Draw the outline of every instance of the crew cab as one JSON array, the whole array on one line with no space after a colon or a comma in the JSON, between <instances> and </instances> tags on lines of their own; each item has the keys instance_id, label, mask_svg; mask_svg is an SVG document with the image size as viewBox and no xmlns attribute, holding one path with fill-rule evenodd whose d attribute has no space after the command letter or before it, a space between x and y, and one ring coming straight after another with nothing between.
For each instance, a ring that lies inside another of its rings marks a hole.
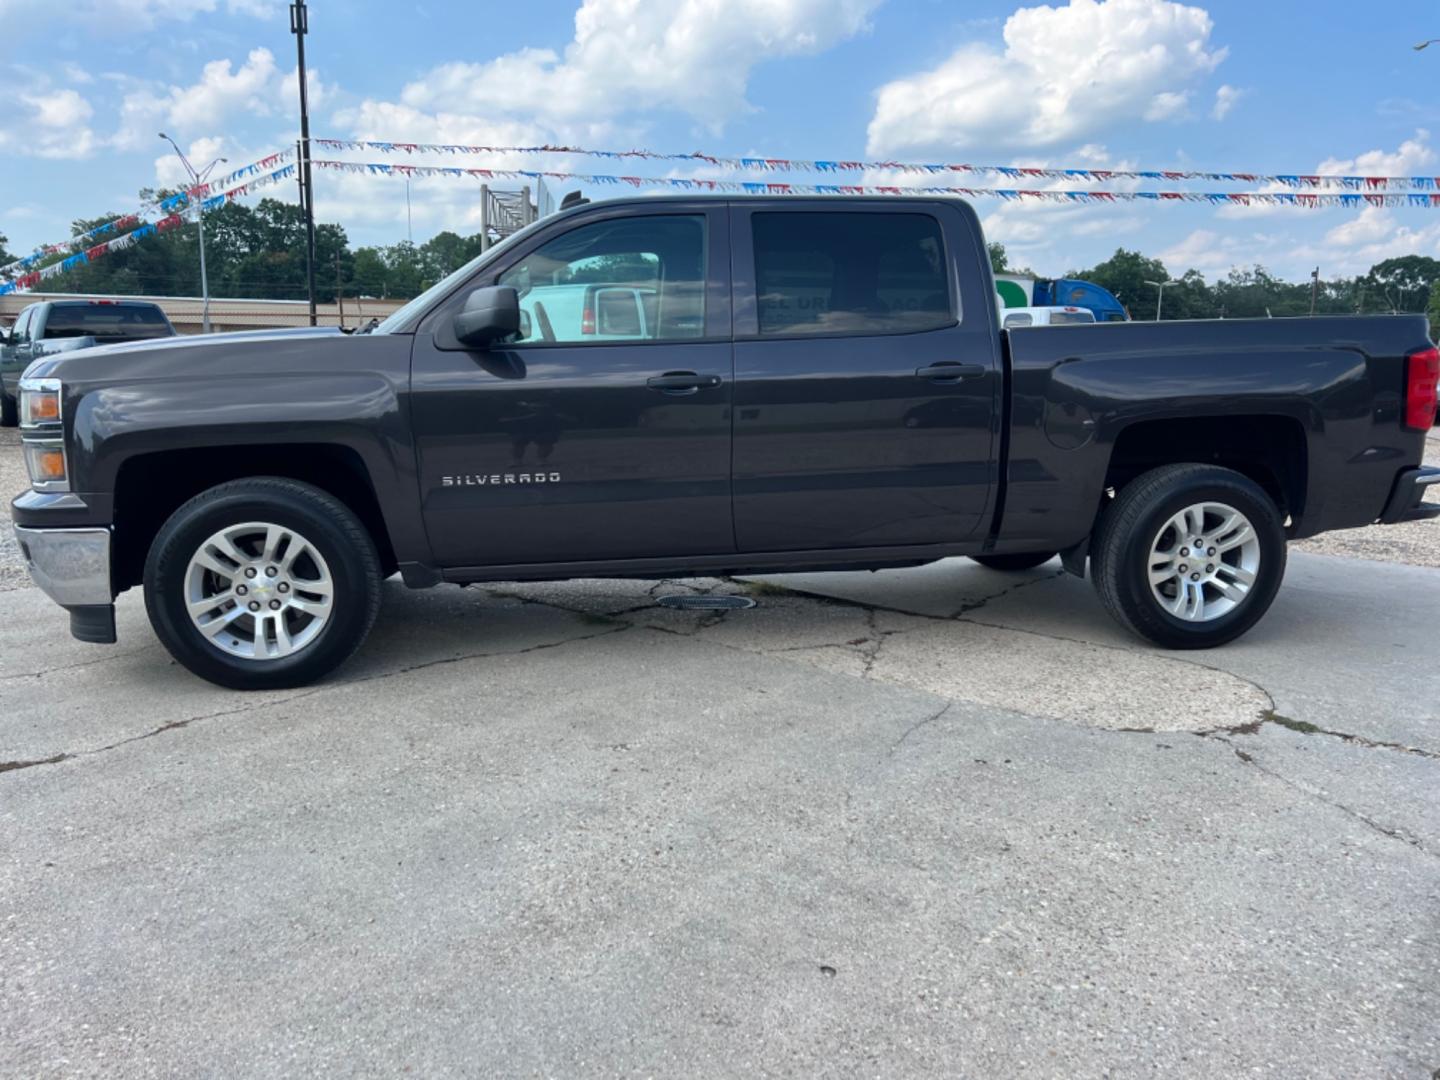
<instances>
[{"instance_id":1,"label":"crew cab","mask_svg":"<svg viewBox=\"0 0 1440 1080\"><path fill-rule=\"evenodd\" d=\"M25 368L37 358L47 355L105 345L175 336L175 330L160 307L152 302L91 298L83 299L39 302L23 308L15 322L0 340L0 426L14 427L17 421L18 382Z\"/></svg>"},{"instance_id":2,"label":"crew cab","mask_svg":"<svg viewBox=\"0 0 1440 1080\"><path fill-rule=\"evenodd\" d=\"M225 335L96 349L39 360L22 381L21 422L32 488L11 504L19 542L36 582L67 610L78 639L113 642L115 594L142 586L153 629L177 659L200 676L233 688L296 686L326 674L358 649L380 610L381 580L397 572L411 588L501 580L670 576L895 567L966 555L995 570L1025 570L1060 555L1066 570L1091 577L1109 612L1141 637L1170 648L1214 647L1240 636L1266 612L1284 576L1287 541L1329 530L1440 514L1423 496L1440 474L1421 465L1425 432L1434 422L1440 361L1421 315L1001 328L985 243L974 210L957 199L633 198L569 208L516 233L364 333ZM585 268L588 285L612 266L617 289L648 290L642 336L587 334L583 321L522 318L528 292Z\"/></svg>"}]
</instances>

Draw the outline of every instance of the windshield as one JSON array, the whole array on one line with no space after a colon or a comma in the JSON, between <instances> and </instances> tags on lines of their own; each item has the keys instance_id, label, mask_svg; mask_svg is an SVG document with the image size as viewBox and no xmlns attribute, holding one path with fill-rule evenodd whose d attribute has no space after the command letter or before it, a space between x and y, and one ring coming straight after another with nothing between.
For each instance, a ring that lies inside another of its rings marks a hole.
<instances>
[{"instance_id":1,"label":"windshield","mask_svg":"<svg viewBox=\"0 0 1440 1080\"><path fill-rule=\"evenodd\" d=\"M374 333L389 333L400 332L425 310L469 276L483 263L535 231L542 224L543 219L531 224L504 239L451 273L391 314L374 328Z\"/></svg>"}]
</instances>

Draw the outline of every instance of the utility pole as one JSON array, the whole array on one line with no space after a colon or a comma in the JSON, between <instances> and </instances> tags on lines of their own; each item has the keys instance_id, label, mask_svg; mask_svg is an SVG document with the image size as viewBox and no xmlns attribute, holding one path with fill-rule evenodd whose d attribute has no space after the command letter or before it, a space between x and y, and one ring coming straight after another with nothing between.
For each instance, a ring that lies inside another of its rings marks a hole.
<instances>
[{"instance_id":1,"label":"utility pole","mask_svg":"<svg viewBox=\"0 0 1440 1080\"><path fill-rule=\"evenodd\" d=\"M1310 307L1309 315L1314 316L1316 313L1318 295L1319 277L1319 267L1317 266L1312 272L1312 283Z\"/></svg>"},{"instance_id":2,"label":"utility pole","mask_svg":"<svg viewBox=\"0 0 1440 1080\"><path fill-rule=\"evenodd\" d=\"M408 176L405 179L405 184L407 208L407 242L413 246L413 223L411 205L410 180Z\"/></svg>"},{"instance_id":3,"label":"utility pole","mask_svg":"<svg viewBox=\"0 0 1440 1080\"><path fill-rule=\"evenodd\" d=\"M315 264L314 192L311 165L311 151L308 110L308 92L305 60L304 39L308 31L308 12L304 0L296 0L290 6L291 31L297 38L297 72L299 91L300 121L300 168L304 192L302 208L305 223L306 267L309 307L309 321L311 326L317 325Z\"/></svg>"},{"instance_id":4,"label":"utility pole","mask_svg":"<svg viewBox=\"0 0 1440 1080\"><path fill-rule=\"evenodd\" d=\"M199 260L202 294L202 334L211 332L210 309L203 223L204 200L201 196L197 205L197 222L199 234ZM203 170L197 173L186 156L168 135L161 131L158 136L171 145L190 178L191 184L188 194L192 204L196 201L199 189L215 166L228 160L223 157L218 157Z\"/></svg>"},{"instance_id":5,"label":"utility pole","mask_svg":"<svg viewBox=\"0 0 1440 1080\"><path fill-rule=\"evenodd\" d=\"M340 255L338 249L335 253L334 260L336 279L336 294L338 309L338 321L341 328L345 325L344 319L343 290L341 270Z\"/></svg>"}]
</instances>

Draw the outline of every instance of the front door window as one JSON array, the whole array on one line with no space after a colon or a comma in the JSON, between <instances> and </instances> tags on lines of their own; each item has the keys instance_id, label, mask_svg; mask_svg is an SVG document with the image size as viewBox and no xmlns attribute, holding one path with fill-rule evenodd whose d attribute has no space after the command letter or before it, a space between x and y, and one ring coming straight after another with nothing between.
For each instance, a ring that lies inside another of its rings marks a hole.
<instances>
[{"instance_id":1,"label":"front door window","mask_svg":"<svg viewBox=\"0 0 1440 1080\"><path fill-rule=\"evenodd\" d=\"M573 229L531 253L500 276L498 285L515 287L520 294L522 332L517 343L595 344L620 342L681 341L703 337L705 328L706 225L701 215L660 215L597 222Z\"/></svg>"}]
</instances>

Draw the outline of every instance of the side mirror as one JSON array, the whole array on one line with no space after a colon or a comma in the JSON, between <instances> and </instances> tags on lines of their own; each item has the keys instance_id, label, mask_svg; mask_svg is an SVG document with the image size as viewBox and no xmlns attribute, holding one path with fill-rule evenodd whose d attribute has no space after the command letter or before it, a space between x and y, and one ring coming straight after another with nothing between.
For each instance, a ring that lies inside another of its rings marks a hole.
<instances>
[{"instance_id":1,"label":"side mirror","mask_svg":"<svg viewBox=\"0 0 1440 1080\"><path fill-rule=\"evenodd\" d=\"M517 291L513 287L499 286L478 288L471 292L466 299L463 309L454 316L453 327L455 336L463 345L484 348L505 337L520 332L521 316Z\"/></svg>"}]
</instances>

